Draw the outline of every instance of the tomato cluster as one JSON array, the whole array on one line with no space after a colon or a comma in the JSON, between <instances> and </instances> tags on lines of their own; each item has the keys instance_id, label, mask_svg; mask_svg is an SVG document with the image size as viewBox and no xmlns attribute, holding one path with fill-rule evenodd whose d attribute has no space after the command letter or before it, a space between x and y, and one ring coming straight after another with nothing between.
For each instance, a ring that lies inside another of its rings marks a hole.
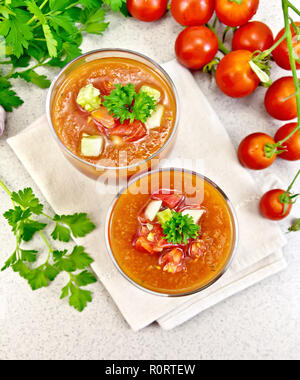
<instances>
[{"instance_id":1,"label":"tomato cluster","mask_svg":"<svg viewBox=\"0 0 300 380\"><path fill-rule=\"evenodd\" d=\"M291 122L298 116L295 84L293 76L286 76L279 79L271 85L269 78L270 70L269 62L272 58L283 70L291 70L291 66L287 40L284 36L285 28L280 31L275 39L271 30L265 23L251 20L258 10L260 0L171 0L171 12L175 20L185 28L178 36L175 45L175 50L178 61L189 69L215 72L216 84L221 91L228 96L235 98L245 97L253 93L262 82L268 89L265 96L265 109L271 117L281 121L290 121L277 131L274 138L264 133L255 133L248 136L241 142L238 151L238 156L242 165L253 170L262 170L272 165L277 157L290 161L300 160L300 131L296 122ZM289 202L288 194L282 190L276 190L266 194L261 202L260 208L263 215L273 220L278 220L288 215L292 206ZM168 1L162 0L127 0L129 12L135 17L144 21L155 21L164 15L168 6ZM292 43L296 60L296 68L300 70L300 42L298 29L300 22L291 22ZM233 30L232 51L228 50L223 42L229 30ZM226 26L223 40L216 34L215 25L218 21ZM215 12L216 18L212 25L208 24ZM222 59L217 55L219 51L225 55ZM282 192L286 195L287 199L283 202Z\"/></svg>"}]
</instances>

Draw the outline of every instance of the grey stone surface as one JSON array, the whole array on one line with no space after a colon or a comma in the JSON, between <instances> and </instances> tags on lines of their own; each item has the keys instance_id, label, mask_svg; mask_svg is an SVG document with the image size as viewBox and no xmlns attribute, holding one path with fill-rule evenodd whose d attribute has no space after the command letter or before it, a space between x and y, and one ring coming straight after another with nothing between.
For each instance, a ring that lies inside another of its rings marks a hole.
<instances>
[{"instance_id":1,"label":"grey stone surface","mask_svg":"<svg viewBox=\"0 0 300 380\"><path fill-rule=\"evenodd\" d=\"M94 285L94 301L84 313L80 314L70 308L66 303L59 300L59 292L64 280L61 276L49 289L32 292L22 278L9 271L0 274L0 296L5 300L6 308L0 315L0 359L300 359L300 254L299 249L300 237L299 233L290 236L285 255L289 265L287 270L225 301L170 332L163 331L155 324L137 333L131 331L101 283ZM116 15L109 15L112 24L103 37L87 37L84 42L84 51L107 47L119 47L132 49L143 53L162 63L174 58L174 41L181 27L168 15L155 24L145 24L132 19L126 19ZM220 116L235 145L249 132L264 131L273 134L280 124L267 117L263 105L264 89L260 89L251 97L238 101L227 98L221 94L208 76L195 72L197 81ZM17 189L30 186L43 198L33 181L5 142L7 137L15 135L44 113L46 92L16 80L15 85L20 95L26 100L23 106L9 115L7 128L0 141L0 175L11 189ZM260 10L255 18L269 23L276 34L283 24L279 1L262 0ZM278 160L273 167L262 173L254 173L258 180L268 173L276 173L287 184L299 167L299 163L292 164ZM0 218L1 263L14 250L14 240L4 220ZM0 214L11 206L5 194L0 190ZM57 71L46 71L53 77ZM300 215L299 205L295 210ZM281 73L275 70L275 76ZM35 246L40 246L37 239Z\"/></svg>"}]
</instances>

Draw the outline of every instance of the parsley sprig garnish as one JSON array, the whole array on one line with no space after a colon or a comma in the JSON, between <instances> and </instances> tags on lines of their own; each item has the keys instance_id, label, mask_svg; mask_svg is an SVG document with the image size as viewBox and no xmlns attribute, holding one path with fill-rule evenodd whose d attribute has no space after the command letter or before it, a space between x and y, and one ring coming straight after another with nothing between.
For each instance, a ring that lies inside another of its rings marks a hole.
<instances>
[{"instance_id":1,"label":"parsley sprig garnish","mask_svg":"<svg viewBox=\"0 0 300 380\"><path fill-rule=\"evenodd\" d=\"M16 247L13 253L6 261L1 271L11 268L28 282L33 291L50 285L60 273L67 273L69 276L69 281L66 286L62 289L61 299L69 297L69 304L81 312L92 299L92 293L88 290L82 288L97 281L94 275L87 269L94 260L87 254L82 246L75 246L71 253L66 250L60 251L53 248L43 231L49 224L35 220L38 216L50 221L56 225L51 235L54 240L58 240L64 242L70 242L72 237L83 237L95 229L95 225L93 224L85 213L77 213L73 215L56 215L52 217L43 212L44 207L36 197L30 187L16 192L10 192L1 180L0 185L12 199L13 208L4 213L5 218L11 227L16 239ZM31 241L38 232L47 248L48 254L42 264L36 265L37 261L41 262L43 257L37 250L33 249L28 250L23 248L23 243Z\"/></svg>"},{"instance_id":2,"label":"parsley sprig garnish","mask_svg":"<svg viewBox=\"0 0 300 380\"><path fill-rule=\"evenodd\" d=\"M73 59L82 54L80 47L83 39L83 33L102 35L110 23L105 22L106 10L109 6L115 12L121 11L124 15L128 15L126 0L82 0L78 1L70 0L16 0L12 1L0 0L0 67L4 69L0 74L0 103L7 111L11 111L22 104L23 100L11 88L13 78L19 78L36 85L43 89L50 86L50 82L46 76L38 73L36 69L47 66L57 67L61 68Z\"/></svg>"},{"instance_id":3,"label":"parsley sprig garnish","mask_svg":"<svg viewBox=\"0 0 300 380\"><path fill-rule=\"evenodd\" d=\"M130 83L125 86L123 86L120 84L115 85L115 89L109 95L104 97L104 101L103 105L107 108L110 114L119 119L122 124L127 120L130 120L130 122L137 120L142 121L144 124L150 116L152 112L156 109L156 101L150 96L147 93L143 92L136 93L134 85Z\"/></svg>"},{"instance_id":4,"label":"parsley sprig garnish","mask_svg":"<svg viewBox=\"0 0 300 380\"><path fill-rule=\"evenodd\" d=\"M170 219L162 225L164 235L166 240L170 243L179 244L183 244L187 245L190 238L191 239L196 239L198 235L199 229L200 231L200 226L194 223L194 221L192 217L188 215L183 216L181 212L172 211L172 218Z\"/></svg>"}]
</instances>

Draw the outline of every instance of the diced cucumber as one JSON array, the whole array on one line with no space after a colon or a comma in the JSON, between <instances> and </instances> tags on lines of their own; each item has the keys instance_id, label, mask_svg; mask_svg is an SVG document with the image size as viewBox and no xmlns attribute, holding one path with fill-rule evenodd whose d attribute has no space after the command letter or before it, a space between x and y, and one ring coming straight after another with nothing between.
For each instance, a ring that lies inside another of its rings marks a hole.
<instances>
[{"instance_id":1,"label":"diced cucumber","mask_svg":"<svg viewBox=\"0 0 300 380\"><path fill-rule=\"evenodd\" d=\"M100 92L100 91L91 84L88 84L88 85L80 89L76 101L79 105L87 111L90 112L95 110L99 108L101 103Z\"/></svg>"},{"instance_id":2,"label":"diced cucumber","mask_svg":"<svg viewBox=\"0 0 300 380\"><path fill-rule=\"evenodd\" d=\"M159 212L157 215L158 222L162 225L168 221L172 218L172 213L171 209L166 209L166 210Z\"/></svg>"},{"instance_id":3,"label":"diced cucumber","mask_svg":"<svg viewBox=\"0 0 300 380\"><path fill-rule=\"evenodd\" d=\"M160 201L151 201L147 207L145 212L145 216L149 221L153 221L154 220L162 205L162 201L158 200Z\"/></svg>"},{"instance_id":4,"label":"diced cucumber","mask_svg":"<svg viewBox=\"0 0 300 380\"><path fill-rule=\"evenodd\" d=\"M148 94L150 96L158 103L160 101L161 95L160 91L149 86L144 85L144 86L141 87L140 92L144 92Z\"/></svg>"},{"instance_id":5,"label":"diced cucumber","mask_svg":"<svg viewBox=\"0 0 300 380\"><path fill-rule=\"evenodd\" d=\"M206 211L202 210L191 209L189 210L184 210L182 213L183 216L188 215L193 218L195 224L199 224L198 223L205 212Z\"/></svg>"},{"instance_id":6,"label":"diced cucumber","mask_svg":"<svg viewBox=\"0 0 300 380\"><path fill-rule=\"evenodd\" d=\"M104 145L104 138L101 136L91 136L84 134L83 135L81 142L81 152L83 156L90 157L97 157L102 153Z\"/></svg>"},{"instance_id":7,"label":"diced cucumber","mask_svg":"<svg viewBox=\"0 0 300 380\"><path fill-rule=\"evenodd\" d=\"M153 112L151 116L148 119L145 124L148 129L152 129L160 127L164 112L164 106L160 104L158 104L155 112Z\"/></svg>"}]
</instances>

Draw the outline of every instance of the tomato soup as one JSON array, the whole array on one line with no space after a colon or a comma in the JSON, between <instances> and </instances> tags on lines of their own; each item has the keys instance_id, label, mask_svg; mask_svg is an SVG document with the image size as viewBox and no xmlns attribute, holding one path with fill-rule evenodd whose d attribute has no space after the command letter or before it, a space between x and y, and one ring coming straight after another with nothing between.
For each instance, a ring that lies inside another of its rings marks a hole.
<instances>
[{"instance_id":1,"label":"tomato soup","mask_svg":"<svg viewBox=\"0 0 300 380\"><path fill-rule=\"evenodd\" d=\"M124 167L149 158L161 149L168 140L173 130L177 115L177 108L175 95L169 82L160 73L144 63L134 59L119 57L105 57L87 62L72 70L58 88L52 103L51 116L53 126L60 140L71 153L91 164L108 167ZM117 86L129 86L133 86L134 90L138 95L141 91L149 91L150 96L155 96L157 104L156 116L152 117L155 111L151 110L151 119L124 121L123 122L105 107L105 97L110 95ZM79 100L82 94L84 88L84 97L88 93L97 101L96 106L87 105Z\"/></svg>"},{"instance_id":2,"label":"tomato soup","mask_svg":"<svg viewBox=\"0 0 300 380\"><path fill-rule=\"evenodd\" d=\"M211 283L220 276L229 263L236 245L236 223L231 207L223 194L213 184L199 176L189 172L184 172L176 169L153 172L143 176L136 181L130 184L126 191L120 195L113 207L108 226L108 236L109 248L118 267L127 277L139 286L157 293L172 295L180 295L193 293Z\"/></svg>"}]
</instances>

